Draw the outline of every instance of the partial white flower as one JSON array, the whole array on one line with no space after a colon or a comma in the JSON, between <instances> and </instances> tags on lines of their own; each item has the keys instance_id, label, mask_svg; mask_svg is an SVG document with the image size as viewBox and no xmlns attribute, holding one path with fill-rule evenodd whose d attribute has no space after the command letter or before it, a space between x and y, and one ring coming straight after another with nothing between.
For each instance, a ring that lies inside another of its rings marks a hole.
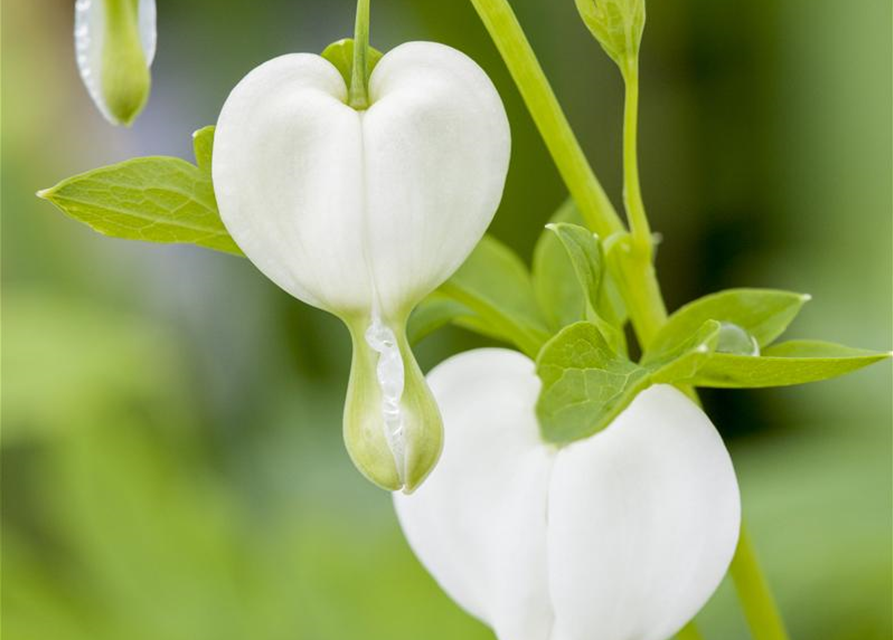
<instances>
[{"instance_id":1,"label":"partial white flower","mask_svg":"<svg viewBox=\"0 0 893 640\"><path fill-rule=\"evenodd\" d=\"M500 98L484 71L468 57L448 46L412 41L384 54L369 78L369 109L356 111L347 104L348 89L340 72L323 57L309 54L282 55L255 68L233 89L221 112L215 134L212 168L215 191L223 223L248 258L275 283L297 298L342 317L352 333L354 355L344 419L345 440L356 465L372 480L385 488L413 490L436 462L442 442L439 413L406 341L404 327L411 309L458 268L485 232L500 201L510 155L509 126Z\"/></svg>"},{"instance_id":2,"label":"partial white flower","mask_svg":"<svg viewBox=\"0 0 893 640\"><path fill-rule=\"evenodd\" d=\"M75 4L75 23L74 30L77 65L82 79L92 99L103 116L111 123L129 125L144 107L149 94L151 81L149 70L155 54L156 42L156 0L77 0Z\"/></svg>"},{"instance_id":3,"label":"partial white flower","mask_svg":"<svg viewBox=\"0 0 893 640\"><path fill-rule=\"evenodd\" d=\"M670 637L697 613L718 586L734 554L740 527L740 500L736 478L727 450L709 418L678 390L661 384L645 391L603 432L559 449L541 442L534 409L540 386L532 361L516 352L500 349L483 349L460 354L438 365L427 378L441 410L446 430L442 459L425 484L412 496L394 495L396 511L412 549L446 592L467 611L493 628L500 640L663 640Z\"/></svg>"}]
</instances>

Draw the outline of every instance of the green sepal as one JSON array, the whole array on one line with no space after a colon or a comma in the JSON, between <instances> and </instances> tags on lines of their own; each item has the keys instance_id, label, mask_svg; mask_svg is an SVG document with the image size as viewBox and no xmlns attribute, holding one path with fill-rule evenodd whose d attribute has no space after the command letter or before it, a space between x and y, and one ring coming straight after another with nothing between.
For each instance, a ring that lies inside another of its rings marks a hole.
<instances>
[{"instance_id":1,"label":"green sepal","mask_svg":"<svg viewBox=\"0 0 893 640\"><path fill-rule=\"evenodd\" d=\"M891 357L890 353L852 348L829 342L810 340L793 340L770 346L759 357L735 354L715 353L702 364L685 382L694 386L724 388L758 388L796 385L824 380L844 375Z\"/></svg>"},{"instance_id":2,"label":"green sepal","mask_svg":"<svg viewBox=\"0 0 893 640\"><path fill-rule=\"evenodd\" d=\"M329 44L322 52L321 56L335 66L344 79L347 86L350 86L352 79L352 75L354 40L351 38L345 38ZM383 54L379 51L370 46L367 51L367 79L371 74Z\"/></svg>"},{"instance_id":3,"label":"green sepal","mask_svg":"<svg viewBox=\"0 0 893 640\"><path fill-rule=\"evenodd\" d=\"M193 149L197 167L201 170L209 175L211 174L211 165L212 159L214 134L216 127L215 125L208 125L192 133L193 141Z\"/></svg>"},{"instance_id":4,"label":"green sepal","mask_svg":"<svg viewBox=\"0 0 893 640\"><path fill-rule=\"evenodd\" d=\"M782 334L811 296L786 291L767 289L731 289L705 296L685 305L671 315L652 340L642 359L644 364L660 357L678 343L686 340L708 320L714 320L735 325L752 337L760 348L765 347Z\"/></svg>"},{"instance_id":5,"label":"green sepal","mask_svg":"<svg viewBox=\"0 0 893 640\"><path fill-rule=\"evenodd\" d=\"M377 373L379 355L367 342L365 332L369 325L368 317L346 322L351 334L353 349L350 375L344 408L343 435L347 451L358 470L373 483L387 490L410 493L418 487L436 464L442 448L443 430L439 409L408 343L402 322L392 326L404 367L403 393L400 398L400 408L403 422L405 455L401 470L385 436L382 395Z\"/></svg>"},{"instance_id":6,"label":"green sepal","mask_svg":"<svg viewBox=\"0 0 893 640\"><path fill-rule=\"evenodd\" d=\"M118 123L129 126L143 109L148 99L151 85L151 77L140 38L138 22L138 2L134 0L97 0L105 2L105 23L101 67L100 90L109 113Z\"/></svg>"},{"instance_id":7,"label":"green sepal","mask_svg":"<svg viewBox=\"0 0 893 640\"><path fill-rule=\"evenodd\" d=\"M38 192L38 196L52 203L68 216L86 224L99 233L117 238L165 243L188 243L236 255L243 255L228 233L219 216L210 173L213 127L206 127L195 133L196 166L177 157L158 156L137 158L89 171L64 180L52 187Z\"/></svg>"}]
</instances>

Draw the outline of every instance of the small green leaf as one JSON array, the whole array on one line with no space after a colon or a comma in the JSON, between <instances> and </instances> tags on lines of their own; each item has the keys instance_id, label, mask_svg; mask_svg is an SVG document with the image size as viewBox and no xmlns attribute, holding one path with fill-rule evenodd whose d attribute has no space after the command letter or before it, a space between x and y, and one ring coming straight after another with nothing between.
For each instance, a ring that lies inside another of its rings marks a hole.
<instances>
[{"instance_id":1,"label":"small green leaf","mask_svg":"<svg viewBox=\"0 0 893 640\"><path fill-rule=\"evenodd\" d=\"M596 325L588 322L580 322L565 328L544 346L537 361L537 372L543 384L536 408L543 438L548 442L564 443L591 436L605 428L633 401L637 394L653 384L665 383L672 384L692 376L711 358L718 343L721 325L718 321L708 320L687 340L647 366L638 365L613 351Z\"/></svg>"},{"instance_id":2,"label":"small green leaf","mask_svg":"<svg viewBox=\"0 0 893 640\"><path fill-rule=\"evenodd\" d=\"M210 175L215 125L208 125L198 130L193 133L193 146L196 164L200 170Z\"/></svg>"},{"instance_id":3,"label":"small green leaf","mask_svg":"<svg viewBox=\"0 0 893 640\"><path fill-rule=\"evenodd\" d=\"M754 338L761 349L769 344L784 331L797 314L804 303L809 300L810 296L785 291L765 289L731 289L706 296L687 304L674 313L653 339L643 359L646 364L664 353L678 343L686 340L708 320L714 320L735 325Z\"/></svg>"},{"instance_id":4,"label":"small green leaf","mask_svg":"<svg viewBox=\"0 0 893 640\"><path fill-rule=\"evenodd\" d=\"M542 437L549 442L568 442L590 436L607 426L631 401L637 393L648 385L648 370L633 363L615 353L596 326L588 322L579 322L563 329L544 346L537 361L537 372L543 384L536 406Z\"/></svg>"},{"instance_id":5,"label":"small green leaf","mask_svg":"<svg viewBox=\"0 0 893 640\"><path fill-rule=\"evenodd\" d=\"M541 234L535 246L533 255L532 278L535 295L550 328L556 332L563 327L585 319L586 315L586 300L583 292L577 282L574 269L564 249L555 234L546 229ZM572 199L568 198L552 217L550 223L554 224L567 223L583 225L583 220Z\"/></svg>"},{"instance_id":6,"label":"small green leaf","mask_svg":"<svg viewBox=\"0 0 893 640\"><path fill-rule=\"evenodd\" d=\"M604 268L604 260L600 243L597 237L587 229L581 226L568 223L549 223L546 228L555 234L568 256L585 301L585 319L596 324L614 351L619 354L627 355L625 337L621 328L613 325L602 317L599 305L603 298Z\"/></svg>"},{"instance_id":7,"label":"small green leaf","mask_svg":"<svg viewBox=\"0 0 893 640\"><path fill-rule=\"evenodd\" d=\"M823 380L843 375L883 360L890 358L891 354L852 348L824 341L796 340L777 344L766 349L761 356L715 353L686 381L696 386L724 388L753 388L794 385Z\"/></svg>"},{"instance_id":8,"label":"small green leaf","mask_svg":"<svg viewBox=\"0 0 893 640\"><path fill-rule=\"evenodd\" d=\"M52 188L38 192L38 196L51 202L70 217L88 225L99 233L125 239L170 243L189 243L237 255L241 252L226 230L219 216L210 175L207 171L178 158L158 156L138 158L90 171L64 180Z\"/></svg>"},{"instance_id":9,"label":"small green leaf","mask_svg":"<svg viewBox=\"0 0 893 640\"><path fill-rule=\"evenodd\" d=\"M454 317L455 323L485 335L513 343L530 356L535 357L543 343L548 339L548 331L543 317L537 305L529 274L523 262L507 247L490 236L484 236L467 260L451 278L440 287L436 293L459 303L462 307L453 307L454 311L461 311L460 315ZM470 310L473 314L469 317L464 310Z\"/></svg>"},{"instance_id":10,"label":"small green leaf","mask_svg":"<svg viewBox=\"0 0 893 640\"><path fill-rule=\"evenodd\" d=\"M341 74L347 86L350 86L352 80L353 52L354 42L352 38L345 38L332 43L325 48L321 54L321 56L333 64ZM367 77L371 74L383 54L379 51L369 46L367 61Z\"/></svg>"},{"instance_id":11,"label":"small green leaf","mask_svg":"<svg viewBox=\"0 0 893 640\"><path fill-rule=\"evenodd\" d=\"M407 326L407 336L410 344L415 344L442 327L452 322L456 322L461 318L474 318L474 312L464 305L436 290L421 302L411 313Z\"/></svg>"}]
</instances>

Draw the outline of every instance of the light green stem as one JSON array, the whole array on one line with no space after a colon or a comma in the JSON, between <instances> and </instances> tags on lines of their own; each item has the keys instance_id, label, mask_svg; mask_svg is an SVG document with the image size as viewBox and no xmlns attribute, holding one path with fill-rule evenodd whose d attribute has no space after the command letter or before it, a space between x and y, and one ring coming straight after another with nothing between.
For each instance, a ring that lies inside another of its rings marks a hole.
<instances>
[{"instance_id":1,"label":"light green stem","mask_svg":"<svg viewBox=\"0 0 893 640\"><path fill-rule=\"evenodd\" d=\"M587 223L593 231L605 236L625 229L591 168L507 0L470 0L501 54L569 190ZM787 640L782 619L751 547L746 530L742 530L742 537L732 563L731 572L753 636L757 640ZM644 349L668 317L651 260L642 261L633 251L628 259L620 261L627 307L639 341ZM625 138L633 131L633 140L625 140L625 179L635 176L635 186L627 185L628 200L630 191L639 192L638 170L635 161L635 120L637 116L638 86L631 92L627 84L627 102L625 110ZM630 205L631 221L635 220L635 207L639 205L642 218L646 223L643 228L641 221L633 222L633 230L645 231L651 240L639 193L638 203Z\"/></svg>"},{"instance_id":2,"label":"light green stem","mask_svg":"<svg viewBox=\"0 0 893 640\"><path fill-rule=\"evenodd\" d=\"M353 57L351 79L349 90L348 101L350 107L359 110L368 109L369 103L367 85L367 63L369 44L369 26L370 0L358 0L357 4L353 50Z\"/></svg>"},{"instance_id":3,"label":"light green stem","mask_svg":"<svg viewBox=\"0 0 893 640\"><path fill-rule=\"evenodd\" d=\"M637 155L637 132L639 89L637 61L632 61L623 74L625 85L623 152L624 186L624 203L631 231L633 250L641 255L641 259L650 262L652 258L652 242L650 226L645 211L641 191Z\"/></svg>"},{"instance_id":4,"label":"light green stem","mask_svg":"<svg viewBox=\"0 0 893 640\"><path fill-rule=\"evenodd\" d=\"M744 614L755 638L762 640L790 640L779 610L775 602L768 583L759 565L751 539L746 527L742 526L741 533L737 549L730 568L730 572L737 591Z\"/></svg>"}]
</instances>

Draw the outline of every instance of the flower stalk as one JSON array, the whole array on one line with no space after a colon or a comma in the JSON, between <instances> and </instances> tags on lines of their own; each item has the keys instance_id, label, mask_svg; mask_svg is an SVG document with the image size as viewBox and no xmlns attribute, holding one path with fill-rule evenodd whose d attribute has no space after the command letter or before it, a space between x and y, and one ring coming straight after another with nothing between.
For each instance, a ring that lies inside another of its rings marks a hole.
<instances>
[{"instance_id":1,"label":"flower stalk","mask_svg":"<svg viewBox=\"0 0 893 640\"><path fill-rule=\"evenodd\" d=\"M624 230L622 223L586 158L510 5L508 0L470 0L503 58L559 171L587 224L593 231L605 237ZM645 349L668 316L651 259L651 242L650 231L641 198L635 149L636 145L638 93L638 73L625 72L626 98L624 121L624 191L632 234L631 248L616 261L619 273L615 274L623 283L624 297L641 348ZM751 547L746 531L742 528L742 537L730 570L753 637L757 640L787 640L783 622L765 578ZM689 628L686 638L695 638ZM647 244L647 252L641 249Z\"/></svg>"},{"instance_id":2,"label":"flower stalk","mask_svg":"<svg viewBox=\"0 0 893 640\"><path fill-rule=\"evenodd\" d=\"M350 106L357 110L364 110L369 107L368 88L368 62L370 7L370 0L358 0L357 4L353 53L353 60L348 100Z\"/></svg>"}]
</instances>

